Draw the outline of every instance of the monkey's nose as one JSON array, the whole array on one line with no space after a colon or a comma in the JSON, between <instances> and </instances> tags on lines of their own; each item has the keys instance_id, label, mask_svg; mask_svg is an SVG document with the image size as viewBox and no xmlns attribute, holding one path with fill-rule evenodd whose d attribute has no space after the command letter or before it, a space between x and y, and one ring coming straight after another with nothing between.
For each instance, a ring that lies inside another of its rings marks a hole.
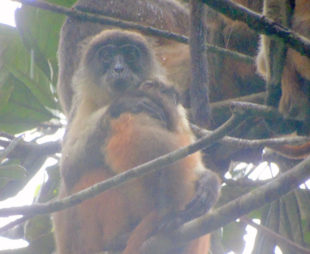
<instances>
[{"instance_id":1,"label":"monkey's nose","mask_svg":"<svg viewBox=\"0 0 310 254\"><path fill-rule=\"evenodd\" d=\"M117 65L114 67L114 71L117 73L121 73L124 69L125 68L121 65Z\"/></svg>"},{"instance_id":2,"label":"monkey's nose","mask_svg":"<svg viewBox=\"0 0 310 254\"><path fill-rule=\"evenodd\" d=\"M113 67L114 65L114 72L118 74L121 74L124 70L126 66L125 61L124 63L124 59L122 55L116 55L115 57Z\"/></svg>"},{"instance_id":3,"label":"monkey's nose","mask_svg":"<svg viewBox=\"0 0 310 254\"><path fill-rule=\"evenodd\" d=\"M120 64L116 64L114 67L114 71L117 73L121 73L124 69L124 66Z\"/></svg>"}]
</instances>

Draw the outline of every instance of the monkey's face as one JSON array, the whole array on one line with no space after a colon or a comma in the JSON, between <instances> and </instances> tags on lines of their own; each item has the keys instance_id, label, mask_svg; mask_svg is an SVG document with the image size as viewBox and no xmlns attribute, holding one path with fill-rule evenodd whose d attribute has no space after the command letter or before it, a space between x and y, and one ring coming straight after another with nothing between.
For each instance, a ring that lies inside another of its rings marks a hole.
<instances>
[{"instance_id":1,"label":"monkey's face","mask_svg":"<svg viewBox=\"0 0 310 254\"><path fill-rule=\"evenodd\" d=\"M99 74L101 74L101 80L103 84L107 84L109 89L110 89L114 92L123 92L128 88L136 85L140 80L140 74L142 66L142 58L140 49L134 45L127 44L120 46L109 44L99 49L97 54L98 60Z\"/></svg>"},{"instance_id":2,"label":"monkey's face","mask_svg":"<svg viewBox=\"0 0 310 254\"><path fill-rule=\"evenodd\" d=\"M116 95L121 94L130 89L137 88L140 83L149 77L152 66L152 58L151 53L144 42L137 40L141 37L132 38L126 34L118 32L117 33L110 35L103 40L99 41L92 46L88 52L86 59L89 73L91 73L96 85L107 91L112 95Z\"/></svg>"}]
</instances>

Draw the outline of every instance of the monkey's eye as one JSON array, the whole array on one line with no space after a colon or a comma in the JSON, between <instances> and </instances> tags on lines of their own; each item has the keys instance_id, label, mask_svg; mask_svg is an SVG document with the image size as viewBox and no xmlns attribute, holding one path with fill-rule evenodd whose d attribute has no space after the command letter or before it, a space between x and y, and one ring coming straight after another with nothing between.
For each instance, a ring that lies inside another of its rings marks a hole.
<instances>
[{"instance_id":1,"label":"monkey's eye","mask_svg":"<svg viewBox=\"0 0 310 254\"><path fill-rule=\"evenodd\" d=\"M112 45L107 45L99 49L97 54L100 61L106 64L108 64L112 62L115 55L116 49L116 47Z\"/></svg>"},{"instance_id":2,"label":"monkey's eye","mask_svg":"<svg viewBox=\"0 0 310 254\"><path fill-rule=\"evenodd\" d=\"M129 63L136 63L137 61L140 57L140 49L137 47L133 45L125 45L121 47L121 51L123 55L126 62Z\"/></svg>"}]
</instances>

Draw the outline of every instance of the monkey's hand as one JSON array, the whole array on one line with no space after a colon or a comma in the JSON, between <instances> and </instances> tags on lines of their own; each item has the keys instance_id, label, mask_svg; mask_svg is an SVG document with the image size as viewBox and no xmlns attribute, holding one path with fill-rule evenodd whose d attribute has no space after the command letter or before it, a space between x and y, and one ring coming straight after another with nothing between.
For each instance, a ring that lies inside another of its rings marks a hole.
<instances>
[{"instance_id":1,"label":"monkey's hand","mask_svg":"<svg viewBox=\"0 0 310 254\"><path fill-rule=\"evenodd\" d=\"M114 102L109 108L109 112L112 118L117 118L123 113L129 112L135 114L144 113L148 115L153 118L157 119L166 124L168 116L166 112L161 103L159 103L153 98L148 96L144 93L139 91L135 91L135 92L127 94Z\"/></svg>"},{"instance_id":2,"label":"monkey's hand","mask_svg":"<svg viewBox=\"0 0 310 254\"><path fill-rule=\"evenodd\" d=\"M200 178L196 184L196 194L192 201L187 204L184 210L168 215L163 218L162 222L159 226L158 231L169 231L174 230L185 223L198 217L208 212L218 199L220 186L218 176L212 172L208 170L202 174Z\"/></svg>"},{"instance_id":3,"label":"monkey's hand","mask_svg":"<svg viewBox=\"0 0 310 254\"><path fill-rule=\"evenodd\" d=\"M220 186L218 176L212 172L206 170L196 184L196 194L193 200L186 206L184 210L180 212L181 218L186 222L203 215L208 212L218 199Z\"/></svg>"}]
</instances>

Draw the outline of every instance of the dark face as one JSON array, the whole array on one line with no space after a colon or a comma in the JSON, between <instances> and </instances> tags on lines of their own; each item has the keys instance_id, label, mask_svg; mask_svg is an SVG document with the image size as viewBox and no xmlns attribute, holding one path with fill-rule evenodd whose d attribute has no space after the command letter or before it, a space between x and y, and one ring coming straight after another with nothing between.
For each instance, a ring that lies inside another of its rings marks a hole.
<instances>
[{"instance_id":1,"label":"dark face","mask_svg":"<svg viewBox=\"0 0 310 254\"><path fill-rule=\"evenodd\" d=\"M98 50L98 60L100 68L107 84L112 84L112 89L119 91L124 91L128 86L138 82L139 78L139 72L142 68L141 53L140 49L133 45L127 44L120 46L109 44L104 46Z\"/></svg>"},{"instance_id":2,"label":"dark face","mask_svg":"<svg viewBox=\"0 0 310 254\"><path fill-rule=\"evenodd\" d=\"M143 43L132 41L125 37L126 38L115 38L102 41L94 45L88 53L88 66L90 66L90 71L93 73L96 84L106 87L110 93L115 94L123 93L126 90L137 87L142 81L148 78L151 66L151 57L147 47Z\"/></svg>"}]
</instances>

